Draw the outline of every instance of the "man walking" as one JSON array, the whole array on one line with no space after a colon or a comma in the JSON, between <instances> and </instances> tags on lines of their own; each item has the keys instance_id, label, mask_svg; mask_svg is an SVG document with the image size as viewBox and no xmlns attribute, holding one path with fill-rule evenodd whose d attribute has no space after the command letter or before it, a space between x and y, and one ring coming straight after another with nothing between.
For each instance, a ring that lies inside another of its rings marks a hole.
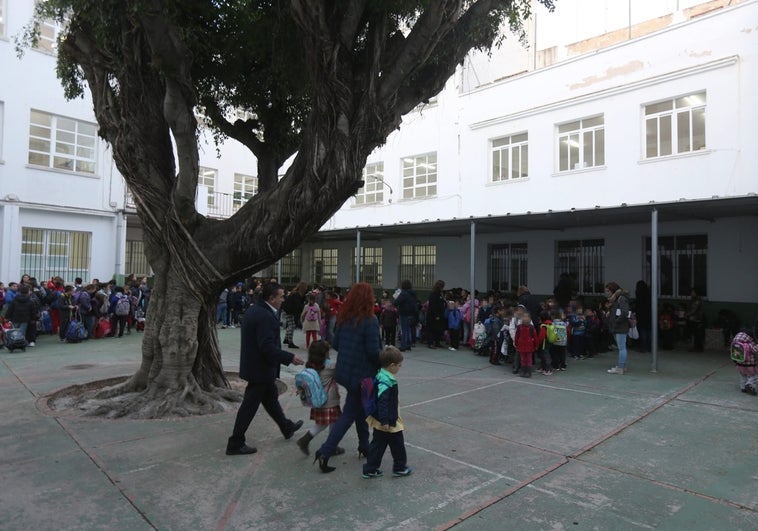
<instances>
[{"instance_id":1,"label":"man walking","mask_svg":"<svg viewBox=\"0 0 758 531\"><path fill-rule=\"evenodd\" d=\"M241 331L240 377L248 383L244 394L244 398L238 410L232 435L228 440L226 455L254 454L258 449L245 444L245 434L261 403L269 415L277 424L285 439L290 439L303 424L302 420L294 422L286 418L278 399L276 380L279 376L281 364L288 365L292 363L300 366L305 362L293 353L281 349L280 327L276 314L284 300L284 291L281 285L274 283L264 283L259 301L247 309L242 318Z\"/></svg>"}]
</instances>

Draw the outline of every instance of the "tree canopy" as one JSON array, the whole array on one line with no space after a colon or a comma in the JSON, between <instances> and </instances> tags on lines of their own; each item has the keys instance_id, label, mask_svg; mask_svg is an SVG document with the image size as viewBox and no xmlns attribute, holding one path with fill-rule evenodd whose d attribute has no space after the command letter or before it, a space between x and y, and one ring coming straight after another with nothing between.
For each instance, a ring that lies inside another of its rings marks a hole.
<instances>
[{"instance_id":1,"label":"tree canopy","mask_svg":"<svg viewBox=\"0 0 758 531\"><path fill-rule=\"evenodd\" d=\"M154 417L169 412L191 414L208 410L208 395L226 387L212 317L219 290L275 262L320 228L360 186L365 158L399 126L402 116L438 93L471 49L488 50L509 28L519 34L533 7L530 0L290 0L47 0L37 6L38 18L55 18L63 25L58 48L58 73L68 97L81 96L85 83L91 93L100 136L112 145L115 163L133 194L145 235L146 253L156 277L140 371L124 385L111 392L140 391L141 399L117 413ZM249 148L258 160L259 191L228 220L212 220L199 215L194 206L199 167L198 135L201 127L209 127L219 139L233 138ZM291 155L296 155L283 178L277 179L278 169ZM552 0L538 0L551 9Z\"/></svg>"}]
</instances>

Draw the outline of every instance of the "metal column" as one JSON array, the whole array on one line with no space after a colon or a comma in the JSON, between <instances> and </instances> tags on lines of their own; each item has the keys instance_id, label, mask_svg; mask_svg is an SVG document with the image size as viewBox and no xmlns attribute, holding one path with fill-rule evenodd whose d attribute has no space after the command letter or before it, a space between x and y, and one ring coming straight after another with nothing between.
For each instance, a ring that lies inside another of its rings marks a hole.
<instances>
[{"instance_id":1,"label":"metal column","mask_svg":"<svg viewBox=\"0 0 758 531\"><path fill-rule=\"evenodd\" d=\"M651 343L652 361L651 372L657 372L658 336L658 296L659 286L658 263L658 214L657 209L653 208L651 215Z\"/></svg>"},{"instance_id":2,"label":"metal column","mask_svg":"<svg viewBox=\"0 0 758 531\"><path fill-rule=\"evenodd\" d=\"M361 267L361 234L360 230L357 230L356 242L355 267L355 273L356 283L361 281L360 275Z\"/></svg>"},{"instance_id":3,"label":"metal column","mask_svg":"<svg viewBox=\"0 0 758 531\"><path fill-rule=\"evenodd\" d=\"M282 280L282 267L281 258L277 263L277 281L281 286Z\"/></svg>"},{"instance_id":4,"label":"metal column","mask_svg":"<svg viewBox=\"0 0 758 531\"><path fill-rule=\"evenodd\" d=\"M472 220L470 230L470 295L471 299L470 310L471 314L470 321L472 329L471 332L473 335L473 326L475 322L475 237L476 231L474 222Z\"/></svg>"}]
</instances>

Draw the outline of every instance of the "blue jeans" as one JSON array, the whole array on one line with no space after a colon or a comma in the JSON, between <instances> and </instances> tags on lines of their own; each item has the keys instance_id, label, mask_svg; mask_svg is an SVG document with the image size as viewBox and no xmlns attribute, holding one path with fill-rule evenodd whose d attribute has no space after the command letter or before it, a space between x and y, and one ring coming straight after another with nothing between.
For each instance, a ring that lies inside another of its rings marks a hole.
<instances>
[{"instance_id":1,"label":"blue jeans","mask_svg":"<svg viewBox=\"0 0 758 531\"><path fill-rule=\"evenodd\" d=\"M225 326L228 324L228 316L227 307L228 309L227 303L218 303L216 310L216 322L221 324Z\"/></svg>"},{"instance_id":2,"label":"blue jeans","mask_svg":"<svg viewBox=\"0 0 758 531\"><path fill-rule=\"evenodd\" d=\"M625 368L626 363L627 359L627 348L626 344L627 338L627 334L623 333L622 335L618 333L614 335L615 339L619 352L617 366L619 368Z\"/></svg>"},{"instance_id":3,"label":"blue jeans","mask_svg":"<svg viewBox=\"0 0 758 531\"><path fill-rule=\"evenodd\" d=\"M26 336L26 332L28 324L28 322L13 322L13 327L19 329L23 334L25 338Z\"/></svg>"},{"instance_id":4,"label":"blue jeans","mask_svg":"<svg viewBox=\"0 0 758 531\"><path fill-rule=\"evenodd\" d=\"M411 321L412 316L408 315L400 315L401 339L401 343L400 350L410 350L412 342Z\"/></svg>"},{"instance_id":5,"label":"blue jeans","mask_svg":"<svg viewBox=\"0 0 758 531\"><path fill-rule=\"evenodd\" d=\"M359 441L358 447L367 452L369 448L369 431L361 401L360 386L352 389L347 389L347 394L341 416L339 418L336 423L331 426L329 434L326 440L322 445L319 450L323 457L328 458L335 454L337 446L354 422Z\"/></svg>"}]
</instances>

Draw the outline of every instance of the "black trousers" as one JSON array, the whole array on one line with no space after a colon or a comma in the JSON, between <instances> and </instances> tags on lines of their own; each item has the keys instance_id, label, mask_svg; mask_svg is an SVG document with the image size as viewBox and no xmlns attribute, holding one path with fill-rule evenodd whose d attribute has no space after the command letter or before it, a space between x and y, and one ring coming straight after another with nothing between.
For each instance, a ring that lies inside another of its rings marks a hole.
<instances>
[{"instance_id":1,"label":"black trousers","mask_svg":"<svg viewBox=\"0 0 758 531\"><path fill-rule=\"evenodd\" d=\"M393 459L393 471L401 471L406 468L407 460L406 450L404 444L404 436L402 431L392 433L374 429L373 434L373 438L370 444L366 463L363 467L364 472L373 472L379 469L382 459L388 445Z\"/></svg>"},{"instance_id":2,"label":"black trousers","mask_svg":"<svg viewBox=\"0 0 758 531\"><path fill-rule=\"evenodd\" d=\"M266 383L257 383L249 382L245 390L244 398L238 410L232 434L228 442L228 448L237 449L245 443L245 434L261 403L270 417L274 420L283 434L287 433L292 430L294 423L285 416L278 399L278 392L275 382Z\"/></svg>"}]
</instances>

